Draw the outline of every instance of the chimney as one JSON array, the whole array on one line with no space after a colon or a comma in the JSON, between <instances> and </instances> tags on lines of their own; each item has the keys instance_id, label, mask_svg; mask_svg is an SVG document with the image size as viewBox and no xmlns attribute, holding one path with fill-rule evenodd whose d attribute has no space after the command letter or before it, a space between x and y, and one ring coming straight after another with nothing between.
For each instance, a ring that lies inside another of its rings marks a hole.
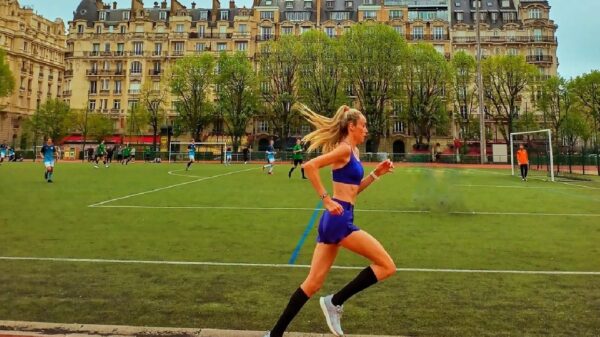
<instances>
[{"instance_id":1,"label":"chimney","mask_svg":"<svg viewBox=\"0 0 600 337\"><path fill-rule=\"evenodd\" d=\"M259 6L260 6L260 0L253 0L253 4L252 6L253 8Z\"/></svg>"},{"instance_id":2,"label":"chimney","mask_svg":"<svg viewBox=\"0 0 600 337\"><path fill-rule=\"evenodd\" d=\"M161 2L161 9L166 9L167 7L167 1L165 0Z\"/></svg>"},{"instance_id":3,"label":"chimney","mask_svg":"<svg viewBox=\"0 0 600 337\"><path fill-rule=\"evenodd\" d=\"M196 2L192 2L191 4L191 8L194 9L196 8Z\"/></svg>"},{"instance_id":4,"label":"chimney","mask_svg":"<svg viewBox=\"0 0 600 337\"><path fill-rule=\"evenodd\" d=\"M185 8L179 1L175 0L171 0L171 9L169 10L173 13L176 13L180 11L185 9Z\"/></svg>"},{"instance_id":5,"label":"chimney","mask_svg":"<svg viewBox=\"0 0 600 337\"><path fill-rule=\"evenodd\" d=\"M117 2L115 1L111 4L113 5L112 8L114 10L118 9L117 8Z\"/></svg>"},{"instance_id":6,"label":"chimney","mask_svg":"<svg viewBox=\"0 0 600 337\"><path fill-rule=\"evenodd\" d=\"M235 0L230 0L229 3L229 8L231 9L235 9L236 7Z\"/></svg>"},{"instance_id":7,"label":"chimney","mask_svg":"<svg viewBox=\"0 0 600 337\"><path fill-rule=\"evenodd\" d=\"M96 0L96 6L97 10L101 10L104 9L104 4L102 0Z\"/></svg>"},{"instance_id":8,"label":"chimney","mask_svg":"<svg viewBox=\"0 0 600 337\"><path fill-rule=\"evenodd\" d=\"M154 8L156 9L159 8L159 3L158 2L154 2L153 7Z\"/></svg>"},{"instance_id":9,"label":"chimney","mask_svg":"<svg viewBox=\"0 0 600 337\"><path fill-rule=\"evenodd\" d=\"M131 15L137 17L137 15L144 7L143 1L141 0L132 0L131 11Z\"/></svg>"},{"instance_id":10,"label":"chimney","mask_svg":"<svg viewBox=\"0 0 600 337\"><path fill-rule=\"evenodd\" d=\"M211 15L211 20L212 22L216 22L217 20L217 16L220 8L220 4L219 0L212 0Z\"/></svg>"}]
</instances>

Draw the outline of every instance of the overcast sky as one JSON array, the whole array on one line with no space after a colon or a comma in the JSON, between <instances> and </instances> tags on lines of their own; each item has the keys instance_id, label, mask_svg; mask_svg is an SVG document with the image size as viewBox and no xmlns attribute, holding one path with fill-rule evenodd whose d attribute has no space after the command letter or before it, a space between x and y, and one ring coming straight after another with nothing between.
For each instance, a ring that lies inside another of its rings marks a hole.
<instances>
[{"instance_id":1,"label":"overcast sky","mask_svg":"<svg viewBox=\"0 0 600 337\"><path fill-rule=\"evenodd\" d=\"M567 78L576 76L594 69L600 69L600 20L597 19L597 15L600 11L600 0L549 0L552 7L551 12L551 17L559 27L557 34L559 41L558 57L560 62L559 73ZM37 12L50 19L60 17L66 22L73 19L73 13L80 1L76 0L19 0L20 4L32 6ZM199 7L211 7L211 0L195 0ZM118 0L119 8L131 7L131 0ZM236 0L237 5L251 7L252 0ZM190 8L192 0L179 0L182 4ZM146 7L152 6L153 2L163 0L144 0ZM223 7L228 5L228 0L221 0ZM105 2L113 3L113 0L105 0Z\"/></svg>"}]
</instances>

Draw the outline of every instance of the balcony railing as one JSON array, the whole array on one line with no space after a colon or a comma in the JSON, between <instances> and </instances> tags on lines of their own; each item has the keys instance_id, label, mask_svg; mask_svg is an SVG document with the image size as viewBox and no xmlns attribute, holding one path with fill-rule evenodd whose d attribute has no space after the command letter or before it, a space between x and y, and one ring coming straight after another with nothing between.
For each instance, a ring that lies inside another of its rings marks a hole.
<instances>
[{"instance_id":1,"label":"balcony railing","mask_svg":"<svg viewBox=\"0 0 600 337\"><path fill-rule=\"evenodd\" d=\"M130 95L135 95L140 94L141 90L139 89L129 89L128 92Z\"/></svg>"},{"instance_id":2,"label":"balcony railing","mask_svg":"<svg viewBox=\"0 0 600 337\"><path fill-rule=\"evenodd\" d=\"M442 41L449 40L449 35L447 34L415 34L408 34L404 36L407 41L419 41L423 40L432 41Z\"/></svg>"},{"instance_id":3,"label":"balcony railing","mask_svg":"<svg viewBox=\"0 0 600 337\"><path fill-rule=\"evenodd\" d=\"M275 35L273 34L259 34L261 35L257 35L255 38L256 41L264 41L273 40L275 39Z\"/></svg>"},{"instance_id":4,"label":"balcony railing","mask_svg":"<svg viewBox=\"0 0 600 337\"><path fill-rule=\"evenodd\" d=\"M100 95L108 95L110 94L110 90L108 89L103 89L99 91Z\"/></svg>"},{"instance_id":5,"label":"balcony railing","mask_svg":"<svg viewBox=\"0 0 600 337\"><path fill-rule=\"evenodd\" d=\"M152 54L153 57L163 57L168 56L168 53L167 52L159 51L153 51Z\"/></svg>"},{"instance_id":6,"label":"balcony railing","mask_svg":"<svg viewBox=\"0 0 600 337\"><path fill-rule=\"evenodd\" d=\"M116 109L114 108L110 110L110 113L113 114L122 114L123 110L121 109Z\"/></svg>"},{"instance_id":7,"label":"balcony railing","mask_svg":"<svg viewBox=\"0 0 600 337\"><path fill-rule=\"evenodd\" d=\"M530 55L526 56L526 61L529 63L552 63L553 61L553 57L549 55Z\"/></svg>"},{"instance_id":8,"label":"balcony railing","mask_svg":"<svg viewBox=\"0 0 600 337\"><path fill-rule=\"evenodd\" d=\"M557 43L557 39L552 36L481 36L481 43ZM476 36L458 37L454 36L452 41L455 43L465 43L472 44L476 43Z\"/></svg>"},{"instance_id":9,"label":"balcony railing","mask_svg":"<svg viewBox=\"0 0 600 337\"><path fill-rule=\"evenodd\" d=\"M70 96L72 95L72 91L70 90L64 90L62 93L64 97Z\"/></svg>"},{"instance_id":10,"label":"balcony railing","mask_svg":"<svg viewBox=\"0 0 600 337\"><path fill-rule=\"evenodd\" d=\"M114 95L118 95L122 94L122 90L120 89L115 89L114 91L113 89L113 93Z\"/></svg>"},{"instance_id":11,"label":"balcony railing","mask_svg":"<svg viewBox=\"0 0 600 337\"><path fill-rule=\"evenodd\" d=\"M182 50L171 51L171 56L175 56L177 57L182 56L184 55L184 51Z\"/></svg>"},{"instance_id":12,"label":"balcony railing","mask_svg":"<svg viewBox=\"0 0 600 337\"><path fill-rule=\"evenodd\" d=\"M141 70L130 70L130 75L133 76L142 76L142 74Z\"/></svg>"},{"instance_id":13,"label":"balcony railing","mask_svg":"<svg viewBox=\"0 0 600 337\"><path fill-rule=\"evenodd\" d=\"M188 38L191 39L227 39L232 37L234 33L222 33L208 32L200 33L196 32L192 32L188 34Z\"/></svg>"},{"instance_id":14,"label":"balcony railing","mask_svg":"<svg viewBox=\"0 0 600 337\"><path fill-rule=\"evenodd\" d=\"M162 74L162 70L160 69L150 69L148 73L151 76L160 76Z\"/></svg>"}]
</instances>

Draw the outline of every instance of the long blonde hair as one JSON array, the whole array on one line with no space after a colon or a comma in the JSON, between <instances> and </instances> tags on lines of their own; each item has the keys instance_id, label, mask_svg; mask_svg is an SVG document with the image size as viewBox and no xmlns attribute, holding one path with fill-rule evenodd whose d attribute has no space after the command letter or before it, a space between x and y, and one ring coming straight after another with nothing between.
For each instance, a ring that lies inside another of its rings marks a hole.
<instances>
[{"instance_id":1,"label":"long blonde hair","mask_svg":"<svg viewBox=\"0 0 600 337\"><path fill-rule=\"evenodd\" d=\"M311 124L317 129L302 138L303 143L311 142L306 152L311 152L321 148L323 152L327 152L332 151L343 138L348 135L348 127L350 123L356 125L362 114L359 110L351 108L346 105L342 105L337 111L333 117L325 117L314 112L302 104L297 104L297 108L310 124Z\"/></svg>"}]
</instances>

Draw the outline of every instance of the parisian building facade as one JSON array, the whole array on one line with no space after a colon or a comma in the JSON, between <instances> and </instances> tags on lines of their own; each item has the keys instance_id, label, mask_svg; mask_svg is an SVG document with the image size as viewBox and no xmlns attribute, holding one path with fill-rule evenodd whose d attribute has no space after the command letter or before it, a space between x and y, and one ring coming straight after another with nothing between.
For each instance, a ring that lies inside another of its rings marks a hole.
<instances>
[{"instance_id":1,"label":"parisian building facade","mask_svg":"<svg viewBox=\"0 0 600 337\"><path fill-rule=\"evenodd\" d=\"M557 27L550 18L550 6L546 0L255 0L251 8L238 7L233 0L226 4L213 0L210 6L200 6L194 2L185 5L176 0L154 2L148 5L139 0L132 0L129 8L118 8L116 2L107 5L100 0L81 0L68 27L68 36L58 34L53 40L58 56L55 68L44 66L47 76L38 84L38 76L29 75L29 69L20 78L26 80L25 90L36 91L40 84L43 88L41 96L52 95L65 99L73 109L86 109L91 112L105 114L113 119L116 129L122 131L125 127L129 111L137 104L142 87L149 82L154 90L163 90L165 85L161 80L166 71L181 57L194 54L245 51L253 60L263 43L287 34L299 35L310 29L319 29L331 37L337 37L354 24L370 21L384 23L391 26L410 43L423 42L429 43L449 60L454 52L463 51L475 55L475 10L479 5L483 57L502 54L523 55L529 63L536 65L543 76L557 75L558 61L556 57L557 41L555 35ZM412 141L409 131L398 118L392 117L388 139L382 143L385 152L406 152ZM271 135L268 123L258 118L251 123L248 130L255 142L265 142ZM222 130L222 125L216 124L204 134L203 141L212 141ZM174 97L169 97L167 119L175 118ZM37 101L24 95L30 109L34 109ZM54 83L47 82L50 71L55 73ZM14 74L21 74L21 64L15 64ZM523 99L524 109L533 109L530 103ZM22 101L17 92L14 105ZM4 0L6 4L16 0ZM49 21L40 19L48 25Z\"/></svg>"},{"instance_id":2,"label":"parisian building facade","mask_svg":"<svg viewBox=\"0 0 600 337\"><path fill-rule=\"evenodd\" d=\"M61 19L51 21L35 13L31 8L21 7L17 0L0 0L0 46L6 54L6 61L13 75L15 86L11 96L0 98L0 142L15 147L19 147L24 121L32 115L38 106L50 98L62 98L65 63L65 50L66 44L65 25Z\"/></svg>"}]
</instances>

